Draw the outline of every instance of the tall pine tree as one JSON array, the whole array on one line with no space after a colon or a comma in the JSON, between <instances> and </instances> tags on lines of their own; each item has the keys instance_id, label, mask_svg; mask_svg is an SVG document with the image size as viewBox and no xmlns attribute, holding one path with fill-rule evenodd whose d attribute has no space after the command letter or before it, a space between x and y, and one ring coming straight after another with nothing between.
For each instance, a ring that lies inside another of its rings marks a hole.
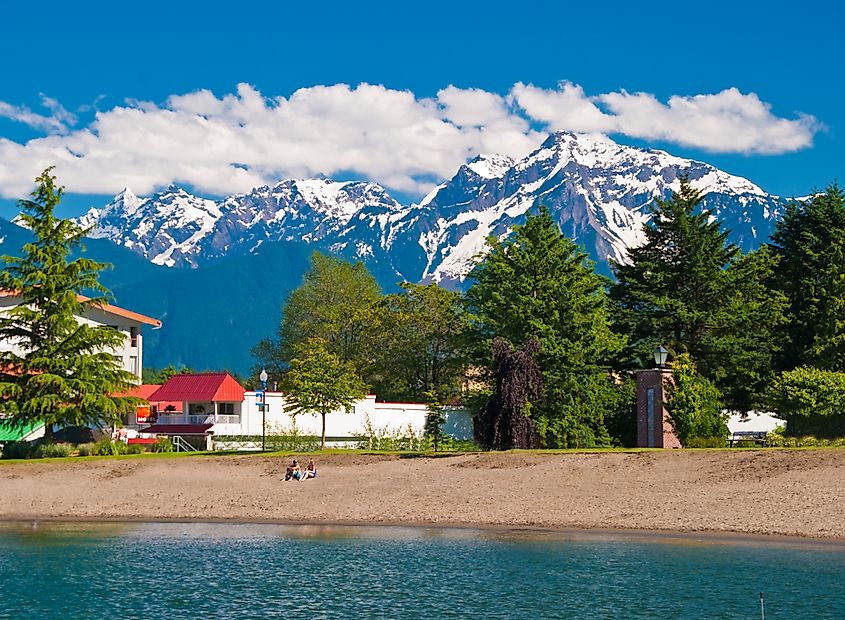
<instances>
[{"instance_id":1,"label":"tall pine tree","mask_svg":"<svg viewBox=\"0 0 845 620\"><path fill-rule=\"evenodd\" d=\"M687 176L681 176L679 190L666 199L657 199L651 222L644 227L645 243L628 251L629 263L612 265L617 281L611 289L611 296L616 304L616 328L630 338L627 357L641 364L649 363L653 349L662 343L677 355L688 353L706 377L715 382L724 395L727 407L742 410L750 409L760 398L770 374L773 352L778 348L774 329L783 322L784 299L766 285L776 261L766 250L743 257L736 246L728 242L728 232L723 230L720 222L701 206L704 195L692 187Z\"/></svg>"},{"instance_id":2,"label":"tall pine tree","mask_svg":"<svg viewBox=\"0 0 845 620\"><path fill-rule=\"evenodd\" d=\"M20 426L44 422L47 439L51 437L53 425L80 425L105 422L118 422L135 408L138 399L113 396L118 392L126 391L138 381L133 374L123 369L121 360L112 352L123 345L125 335L109 326L84 324L78 320L88 307L103 307L107 302L109 293L98 281L99 274L107 265L85 258L69 259L70 252L81 244L85 231L69 220L57 218L54 213L64 190L57 185L49 167L36 179L37 187L31 195L32 199L18 201L22 211L20 219L35 235L35 240L24 245L22 257L2 256L5 266L0 275L0 289L20 295L21 302L0 316L0 340L12 345L12 350L0 351L0 400L6 423ZM83 292L96 295L91 298L80 297Z\"/></svg>"},{"instance_id":3,"label":"tall pine tree","mask_svg":"<svg viewBox=\"0 0 845 620\"><path fill-rule=\"evenodd\" d=\"M546 209L542 207L537 215L529 215L524 225L515 227L512 235L506 240L489 239L490 250L469 276L472 284L466 295L470 309L477 318L478 347L476 356L480 363L488 363L493 339L500 336L516 347L534 337L539 343L538 364L543 374L544 398L529 411L544 445L551 447L587 447L611 443L603 417L615 406L615 386L608 371L608 363L621 349L623 340L610 330L604 278L595 273L585 253L563 234Z\"/></svg>"},{"instance_id":4,"label":"tall pine tree","mask_svg":"<svg viewBox=\"0 0 845 620\"><path fill-rule=\"evenodd\" d=\"M780 258L774 277L774 284L787 297L789 322L785 330L787 344L779 361L780 370L788 370L804 365L845 372L845 281L845 192L835 183L806 202L794 202L790 204L784 217L778 224L772 238L772 250Z\"/></svg>"}]
</instances>

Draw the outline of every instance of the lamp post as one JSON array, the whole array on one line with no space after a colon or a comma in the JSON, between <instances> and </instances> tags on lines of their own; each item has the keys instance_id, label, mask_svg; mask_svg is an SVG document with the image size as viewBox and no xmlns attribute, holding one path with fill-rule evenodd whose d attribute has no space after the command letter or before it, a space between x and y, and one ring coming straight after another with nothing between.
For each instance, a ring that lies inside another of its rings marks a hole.
<instances>
[{"instance_id":1,"label":"lamp post","mask_svg":"<svg viewBox=\"0 0 845 620\"><path fill-rule=\"evenodd\" d=\"M654 351L654 358L657 368L662 369L664 368L667 360L669 351L662 345L659 345Z\"/></svg>"},{"instance_id":2,"label":"lamp post","mask_svg":"<svg viewBox=\"0 0 845 620\"><path fill-rule=\"evenodd\" d=\"M265 451L266 445L266 384L268 379L268 375L263 367L259 376L262 386L260 404L262 415L262 452Z\"/></svg>"}]
</instances>

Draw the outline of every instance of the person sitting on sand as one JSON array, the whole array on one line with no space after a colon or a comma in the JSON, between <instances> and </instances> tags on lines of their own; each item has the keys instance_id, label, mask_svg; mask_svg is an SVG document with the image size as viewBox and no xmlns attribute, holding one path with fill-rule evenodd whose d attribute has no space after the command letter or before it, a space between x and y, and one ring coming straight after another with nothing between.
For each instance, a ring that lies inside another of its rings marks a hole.
<instances>
[{"instance_id":1,"label":"person sitting on sand","mask_svg":"<svg viewBox=\"0 0 845 620\"><path fill-rule=\"evenodd\" d=\"M293 459L292 463L287 467L284 480L287 481L293 479L297 480L301 480L303 475L302 469L300 467L297 460Z\"/></svg>"},{"instance_id":2,"label":"person sitting on sand","mask_svg":"<svg viewBox=\"0 0 845 620\"><path fill-rule=\"evenodd\" d=\"M303 480L310 478L316 478L317 472L316 466L313 459L309 459L309 461L305 471L304 472Z\"/></svg>"}]
</instances>

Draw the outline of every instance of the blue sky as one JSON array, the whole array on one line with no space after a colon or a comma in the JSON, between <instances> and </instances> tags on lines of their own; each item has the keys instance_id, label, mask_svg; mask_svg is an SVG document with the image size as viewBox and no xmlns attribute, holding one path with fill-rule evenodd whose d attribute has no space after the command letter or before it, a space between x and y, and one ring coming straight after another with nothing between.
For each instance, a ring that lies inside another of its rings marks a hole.
<instances>
[{"instance_id":1,"label":"blue sky","mask_svg":"<svg viewBox=\"0 0 845 620\"><path fill-rule=\"evenodd\" d=\"M771 2L643 3L512 3L242 2L217 8L201 2L85 3L85 10L70 3L42 2L35 10L24 3L0 7L0 57L6 59L0 82L0 215L8 218L38 167L60 150L57 172L70 191L64 213L75 214L129 185L140 194L175 181L206 195L243 191L258 180L307 175L370 178L409 198L417 197L476 151L509 150L518 155L542 134L557 128L605 132L621 143L659 148L708 162L781 195L802 195L842 175L845 115L840 28L845 14L839 3L809 0L789 6ZM690 108L696 122L686 121L683 110Z\"/></svg>"}]
</instances>

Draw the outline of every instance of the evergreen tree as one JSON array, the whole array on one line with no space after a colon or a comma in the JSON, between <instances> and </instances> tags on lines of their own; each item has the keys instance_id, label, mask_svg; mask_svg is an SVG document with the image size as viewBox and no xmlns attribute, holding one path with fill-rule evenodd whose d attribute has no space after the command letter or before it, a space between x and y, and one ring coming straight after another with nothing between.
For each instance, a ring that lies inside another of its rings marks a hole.
<instances>
[{"instance_id":1,"label":"evergreen tree","mask_svg":"<svg viewBox=\"0 0 845 620\"><path fill-rule=\"evenodd\" d=\"M369 348L364 340L373 317L374 307L381 294L378 284L363 263L352 264L344 260L315 252L311 259L311 267L304 277L304 282L289 295L282 310L282 318L276 339L263 340L254 347L253 354L261 367L265 367L272 374L285 372L297 346L311 338L321 338L330 351L344 360L352 362L359 373L363 373L369 362Z\"/></svg>"},{"instance_id":2,"label":"evergreen tree","mask_svg":"<svg viewBox=\"0 0 845 620\"><path fill-rule=\"evenodd\" d=\"M787 298L789 321L785 329L786 344L778 365L784 371L804 365L840 371L845 370L845 245L845 192L835 183L806 202L794 202L788 206L785 216L777 225L773 235L771 247L780 260L775 272L774 284Z\"/></svg>"},{"instance_id":3,"label":"evergreen tree","mask_svg":"<svg viewBox=\"0 0 845 620\"><path fill-rule=\"evenodd\" d=\"M404 283L401 292L383 297L378 304L368 341L372 343L371 352L373 361L369 369L368 379L381 399L417 402L428 399L427 394L433 393L438 400L445 402L459 393L465 368L468 362L467 339L471 324L460 293L447 290L435 284L421 285Z\"/></svg>"},{"instance_id":4,"label":"evergreen tree","mask_svg":"<svg viewBox=\"0 0 845 620\"><path fill-rule=\"evenodd\" d=\"M63 188L57 186L49 167L36 179L37 187L31 195L32 200L19 200L22 223L34 232L34 240L24 245L22 257L2 256L5 266L0 275L0 289L21 295L21 303L0 316L0 340L13 346L15 350L0 352L0 400L8 423L21 426L35 422L44 423L46 438L51 438L53 425L81 425L106 422L117 423L137 405L138 399L112 395L129 389L138 381L133 374L124 370L120 359L113 352L124 344L124 335L109 326L85 324L77 320L89 308L101 308L107 303L109 293L99 282L99 273L108 266L84 257L69 261L70 252L81 245L85 231L69 220L58 218L53 214L63 195ZM82 297L83 292L94 297Z\"/></svg>"},{"instance_id":5,"label":"evergreen tree","mask_svg":"<svg viewBox=\"0 0 845 620\"><path fill-rule=\"evenodd\" d=\"M322 423L321 450L326 448L326 414L349 407L357 400L366 397L367 387L357 373L353 364L330 351L326 342L319 338L310 338L294 346L294 356L290 363L290 369L283 378L281 388L286 393L287 403L285 407L292 415L308 413L321 415Z\"/></svg>"},{"instance_id":6,"label":"evergreen tree","mask_svg":"<svg viewBox=\"0 0 845 620\"><path fill-rule=\"evenodd\" d=\"M603 417L609 411L615 385L608 371L608 364L620 351L624 340L610 330L604 278L595 273L584 252L562 234L545 207L536 215L529 215L523 225L515 227L512 235L504 241L492 238L487 241L491 249L470 274L472 285L466 294L469 308L476 318L477 342L475 353L478 363L488 362L493 338L500 337L517 346L533 337L539 341L538 364L543 373L544 399L531 408L531 416L545 445L551 447L583 447L609 444L610 440Z\"/></svg>"},{"instance_id":7,"label":"evergreen tree","mask_svg":"<svg viewBox=\"0 0 845 620\"><path fill-rule=\"evenodd\" d=\"M706 377L715 382L724 393L727 406L746 411L759 399L771 374L772 355L779 349L775 329L783 323L784 297L767 286L777 260L765 250L742 257L737 247L727 241L727 233L708 211L701 209L702 193L692 187L687 177L680 177L680 190L666 199L657 199L651 222L644 227L646 243L628 250L629 263L613 263L617 283L611 288L611 296L616 304L615 329L628 336L629 346L625 356L641 365L650 363L651 353L659 345L665 345L677 355L688 353Z\"/></svg>"}]
</instances>

